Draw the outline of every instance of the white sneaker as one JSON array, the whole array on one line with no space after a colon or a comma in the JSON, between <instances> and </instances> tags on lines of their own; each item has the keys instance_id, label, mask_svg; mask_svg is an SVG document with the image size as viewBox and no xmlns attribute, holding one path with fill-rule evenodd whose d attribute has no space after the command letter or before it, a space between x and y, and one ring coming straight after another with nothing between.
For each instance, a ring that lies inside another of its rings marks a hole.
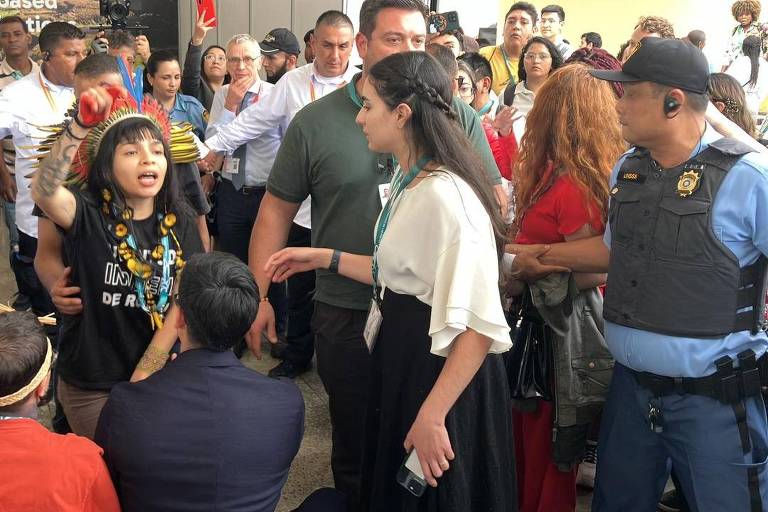
<instances>
[{"instance_id":1,"label":"white sneaker","mask_svg":"<svg viewBox=\"0 0 768 512\"><path fill-rule=\"evenodd\" d=\"M584 460L580 463L577 475L576 485L590 488L594 488L597 458L597 443L592 441L587 441Z\"/></svg>"}]
</instances>

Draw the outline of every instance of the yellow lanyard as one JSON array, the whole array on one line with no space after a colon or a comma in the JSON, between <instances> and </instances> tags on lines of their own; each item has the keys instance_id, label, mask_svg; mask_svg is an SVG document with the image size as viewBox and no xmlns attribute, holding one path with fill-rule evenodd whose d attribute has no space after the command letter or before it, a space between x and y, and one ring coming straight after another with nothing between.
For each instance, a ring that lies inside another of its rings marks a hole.
<instances>
[{"instance_id":1,"label":"yellow lanyard","mask_svg":"<svg viewBox=\"0 0 768 512\"><path fill-rule=\"evenodd\" d=\"M38 75L40 85L43 91L50 106L54 113L57 113L58 111L56 102L47 84L45 84L42 78L42 72L40 71Z\"/></svg>"}]
</instances>

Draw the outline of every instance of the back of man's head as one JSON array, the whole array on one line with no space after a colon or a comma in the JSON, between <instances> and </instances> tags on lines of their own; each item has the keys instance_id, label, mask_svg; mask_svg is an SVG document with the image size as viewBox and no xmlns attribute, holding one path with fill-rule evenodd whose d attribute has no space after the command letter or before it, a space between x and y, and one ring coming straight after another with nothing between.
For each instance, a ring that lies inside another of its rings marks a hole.
<instances>
[{"instance_id":1,"label":"back of man's head","mask_svg":"<svg viewBox=\"0 0 768 512\"><path fill-rule=\"evenodd\" d=\"M695 46L701 49L705 46L706 39L706 35L704 31L700 30L693 30L687 34L687 40Z\"/></svg>"},{"instance_id":2,"label":"back of man's head","mask_svg":"<svg viewBox=\"0 0 768 512\"><path fill-rule=\"evenodd\" d=\"M476 80L481 80L489 77L492 82L493 78L492 68L489 61L484 57L478 53L472 52L462 54L458 59L466 62L473 70Z\"/></svg>"},{"instance_id":3,"label":"back of man's head","mask_svg":"<svg viewBox=\"0 0 768 512\"><path fill-rule=\"evenodd\" d=\"M85 39L86 35L81 29L67 22L51 22L41 30L38 42L42 52L51 52L55 50L62 40L80 40Z\"/></svg>"},{"instance_id":4,"label":"back of man's head","mask_svg":"<svg viewBox=\"0 0 768 512\"><path fill-rule=\"evenodd\" d=\"M588 32L581 35L585 43L592 44L592 48L602 48L602 38L600 34L595 32Z\"/></svg>"},{"instance_id":5,"label":"back of man's head","mask_svg":"<svg viewBox=\"0 0 768 512\"><path fill-rule=\"evenodd\" d=\"M245 336L254 320L258 309L259 301L258 288L248 267L235 257L225 253L214 252L194 255L186 264L180 280L178 295L178 303L184 316L190 343L199 347L217 351L224 351L229 349Z\"/></svg>"},{"instance_id":6,"label":"back of man's head","mask_svg":"<svg viewBox=\"0 0 768 512\"><path fill-rule=\"evenodd\" d=\"M437 60L437 61L443 68L451 79L455 77L458 71L458 65L454 53L448 48L442 45L433 43L426 46L426 52Z\"/></svg>"},{"instance_id":7,"label":"back of man's head","mask_svg":"<svg viewBox=\"0 0 768 512\"><path fill-rule=\"evenodd\" d=\"M120 70L117 61L116 57L101 53L99 54L92 54L79 62L75 68L75 75L79 77L92 79L105 74L120 74Z\"/></svg>"},{"instance_id":8,"label":"back of man's head","mask_svg":"<svg viewBox=\"0 0 768 512\"><path fill-rule=\"evenodd\" d=\"M365 0L362 5L360 11L360 20L359 31L368 38L370 38L376 27L377 16L382 10L390 8L399 9L409 11L418 11L425 17L425 24L428 13L428 9L425 3L421 0Z\"/></svg>"},{"instance_id":9,"label":"back of man's head","mask_svg":"<svg viewBox=\"0 0 768 512\"><path fill-rule=\"evenodd\" d=\"M0 315L0 397L7 397L14 394L30 384L43 365L46 358L48 344L45 332L34 314L30 312L8 312ZM0 411L6 410L23 401L25 397L0 407ZM31 389L26 395L31 394L35 389Z\"/></svg>"}]
</instances>

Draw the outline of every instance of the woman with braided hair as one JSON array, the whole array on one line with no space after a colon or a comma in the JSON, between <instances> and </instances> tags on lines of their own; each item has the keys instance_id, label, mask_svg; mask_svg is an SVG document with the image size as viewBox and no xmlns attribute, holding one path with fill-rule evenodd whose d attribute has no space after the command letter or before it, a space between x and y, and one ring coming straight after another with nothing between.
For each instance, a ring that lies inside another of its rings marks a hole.
<instances>
[{"instance_id":1,"label":"woman with braided hair","mask_svg":"<svg viewBox=\"0 0 768 512\"><path fill-rule=\"evenodd\" d=\"M307 269L326 268L374 287L366 338L373 355L365 438L362 486L364 511L515 511L516 507L509 394L501 355L511 344L498 289L500 250L505 229L494 200L493 187L451 108L451 79L434 59L422 51L393 54L374 65L363 88L363 105L357 119L373 152L394 154L399 164L374 233L374 257L328 249L287 248L272 255L265 268L276 282ZM420 498L398 483L398 474L408 456L407 470L423 476L428 486Z\"/></svg>"}]
</instances>

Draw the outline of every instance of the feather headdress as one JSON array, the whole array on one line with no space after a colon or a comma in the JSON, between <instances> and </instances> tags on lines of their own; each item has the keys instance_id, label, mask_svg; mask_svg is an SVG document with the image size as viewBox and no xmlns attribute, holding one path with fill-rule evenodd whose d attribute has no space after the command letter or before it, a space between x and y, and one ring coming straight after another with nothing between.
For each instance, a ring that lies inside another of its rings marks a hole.
<instances>
[{"instance_id":1,"label":"feather headdress","mask_svg":"<svg viewBox=\"0 0 768 512\"><path fill-rule=\"evenodd\" d=\"M123 80L124 89L112 87L107 89L113 99L109 115L90 130L85 139L81 142L65 183L70 186L84 186L103 139L107 132L123 121L134 118L148 119L156 126L170 147L172 162L177 163L190 163L199 159L200 155L198 147L194 140L193 127L190 123L171 123L166 112L156 100L143 94L143 68L139 67L132 75L123 59L117 59ZM76 116L80 105L76 105L67 115L67 119L59 125L40 128L49 134L43 142L37 146L38 152L37 161L44 159L69 122Z\"/></svg>"}]
</instances>

